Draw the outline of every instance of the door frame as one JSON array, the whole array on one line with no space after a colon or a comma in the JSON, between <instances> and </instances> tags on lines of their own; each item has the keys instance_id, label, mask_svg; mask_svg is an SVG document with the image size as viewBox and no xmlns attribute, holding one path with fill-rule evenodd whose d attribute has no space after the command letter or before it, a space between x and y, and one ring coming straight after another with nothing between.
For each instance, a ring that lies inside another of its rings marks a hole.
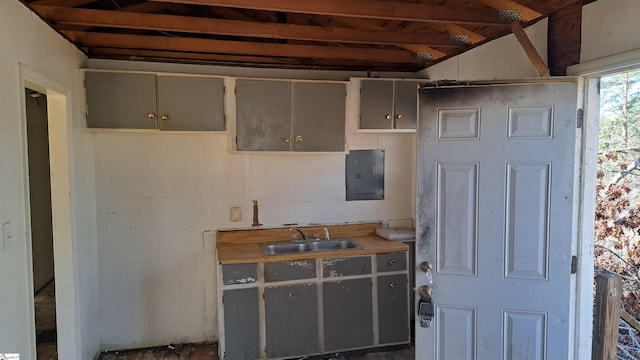
<instances>
[{"instance_id":1,"label":"door frame","mask_svg":"<svg viewBox=\"0 0 640 360\"><path fill-rule=\"evenodd\" d=\"M49 128L49 139L54 257L54 277L56 281L56 321L58 354L61 359L77 359L81 345L76 325L77 313L75 257L73 242L74 214L72 199L71 163L69 149L69 143L71 128L71 118L70 89L21 64L19 68L19 75L21 115L21 136L22 148L21 155L23 166L23 182L25 210L24 217L25 224L30 224L29 178L28 169L26 102L24 89L29 88L47 95L48 107L47 112ZM30 227L28 225L25 232L27 241L26 262L30 272L26 279L28 292L26 296L30 310L29 317L30 346L32 353L36 355L36 339L33 283L32 240Z\"/></svg>"},{"instance_id":2,"label":"door frame","mask_svg":"<svg viewBox=\"0 0 640 360\"><path fill-rule=\"evenodd\" d=\"M584 110L584 120L583 129L580 141L581 147L579 163L580 167L580 183L578 191L578 198L580 205L578 209L578 242L577 247L578 263L576 283L576 301L575 338L574 359L591 359L591 353L593 324L592 319L593 313L594 239L595 189L597 165L597 154L599 134L599 87L600 77L615 73L640 69L640 49L574 65L567 68L568 75L579 76L582 80L581 93L578 100Z\"/></svg>"}]
</instances>

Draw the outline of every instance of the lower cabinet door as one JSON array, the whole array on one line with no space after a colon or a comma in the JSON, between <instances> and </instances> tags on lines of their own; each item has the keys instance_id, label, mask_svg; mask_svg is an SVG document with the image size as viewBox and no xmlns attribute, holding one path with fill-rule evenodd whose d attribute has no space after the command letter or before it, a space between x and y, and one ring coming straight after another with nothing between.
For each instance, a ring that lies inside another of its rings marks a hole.
<instances>
[{"instance_id":1,"label":"lower cabinet door","mask_svg":"<svg viewBox=\"0 0 640 360\"><path fill-rule=\"evenodd\" d=\"M379 276L377 281L378 295L379 344L388 344L410 342L408 292L408 280L407 275L403 274L395 275Z\"/></svg>"},{"instance_id":2,"label":"lower cabinet door","mask_svg":"<svg viewBox=\"0 0 640 360\"><path fill-rule=\"evenodd\" d=\"M370 278L365 278L323 283L324 336L325 340L325 351L332 351L365 347L373 345L373 323L372 300L372 282Z\"/></svg>"},{"instance_id":3,"label":"lower cabinet door","mask_svg":"<svg viewBox=\"0 0 640 360\"><path fill-rule=\"evenodd\" d=\"M244 288L246 289L224 290L223 295L224 319L224 341L225 347L223 356L225 360L237 360L256 359L260 358L259 331L259 297L257 288Z\"/></svg>"},{"instance_id":4,"label":"lower cabinet door","mask_svg":"<svg viewBox=\"0 0 640 360\"><path fill-rule=\"evenodd\" d=\"M267 358L291 357L317 353L319 349L317 289L315 284L301 284L297 285L266 287L264 291L266 340L266 352Z\"/></svg>"}]
</instances>

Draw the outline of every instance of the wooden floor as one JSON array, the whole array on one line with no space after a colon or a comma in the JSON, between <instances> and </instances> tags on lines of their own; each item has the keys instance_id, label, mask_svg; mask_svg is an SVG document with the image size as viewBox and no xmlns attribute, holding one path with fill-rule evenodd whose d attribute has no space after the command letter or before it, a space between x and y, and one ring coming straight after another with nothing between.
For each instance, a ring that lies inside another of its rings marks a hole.
<instances>
[{"instance_id":1,"label":"wooden floor","mask_svg":"<svg viewBox=\"0 0 640 360\"><path fill-rule=\"evenodd\" d=\"M136 350L106 352L100 355L99 360L218 360L217 347L215 344L194 344L191 345L160 347ZM415 352L413 344L406 346L399 346L363 351L350 352L333 355L328 355L305 358L311 360L402 360L413 360L415 357Z\"/></svg>"},{"instance_id":2,"label":"wooden floor","mask_svg":"<svg viewBox=\"0 0 640 360\"><path fill-rule=\"evenodd\" d=\"M58 360L57 349L56 315L55 292L55 283L52 281L36 294L34 298L36 330L37 356L37 360Z\"/></svg>"}]
</instances>

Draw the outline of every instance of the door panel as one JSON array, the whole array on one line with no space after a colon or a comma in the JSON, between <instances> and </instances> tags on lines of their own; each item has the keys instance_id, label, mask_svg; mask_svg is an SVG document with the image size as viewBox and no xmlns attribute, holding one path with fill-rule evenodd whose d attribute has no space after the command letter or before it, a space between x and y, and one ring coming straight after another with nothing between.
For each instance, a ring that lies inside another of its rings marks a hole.
<instances>
[{"instance_id":1,"label":"door panel","mask_svg":"<svg viewBox=\"0 0 640 360\"><path fill-rule=\"evenodd\" d=\"M567 359L572 342L570 332L572 284L570 270L573 221L573 199L577 85L572 81L535 84L479 86L443 89L425 89L420 91L420 114L418 139L417 228L416 261L433 263L433 302L435 306L435 317L430 327L422 328L416 319L416 359ZM416 287L428 283L424 273L417 273Z\"/></svg>"}]
</instances>

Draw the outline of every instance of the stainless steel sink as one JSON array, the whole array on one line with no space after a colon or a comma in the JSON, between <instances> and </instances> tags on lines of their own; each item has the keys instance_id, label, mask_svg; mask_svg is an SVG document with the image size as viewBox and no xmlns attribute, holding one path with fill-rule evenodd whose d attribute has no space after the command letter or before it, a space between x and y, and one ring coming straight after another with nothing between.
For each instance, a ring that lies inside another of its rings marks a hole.
<instances>
[{"instance_id":1,"label":"stainless steel sink","mask_svg":"<svg viewBox=\"0 0 640 360\"><path fill-rule=\"evenodd\" d=\"M322 251L339 250L348 249L361 248L361 246L352 240L348 239L335 239L333 240L321 240L313 241L309 244L312 249L316 251Z\"/></svg>"},{"instance_id":2,"label":"stainless steel sink","mask_svg":"<svg viewBox=\"0 0 640 360\"><path fill-rule=\"evenodd\" d=\"M311 251L312 249L309 244L300 242L298 243L289 242L287 243L276 243L268 244L270 243L261 244L263 251L266 255L277 255L284 254L297 253Z\"/></svg>"},{"instance_id":3,"label":"stainless steel sink","mask_svg":"<svg viewBox=\"0 0 640 360\"><path fill-rule=\"evenodd\" d=\"M347 238L337 238L339 239L325 240L308 240L292 242L264 243L260 245L265 255L277 255L298 253L307 252L336 251L361 248L363 247L356 242Z\"/></svg>"}]
</instances>

